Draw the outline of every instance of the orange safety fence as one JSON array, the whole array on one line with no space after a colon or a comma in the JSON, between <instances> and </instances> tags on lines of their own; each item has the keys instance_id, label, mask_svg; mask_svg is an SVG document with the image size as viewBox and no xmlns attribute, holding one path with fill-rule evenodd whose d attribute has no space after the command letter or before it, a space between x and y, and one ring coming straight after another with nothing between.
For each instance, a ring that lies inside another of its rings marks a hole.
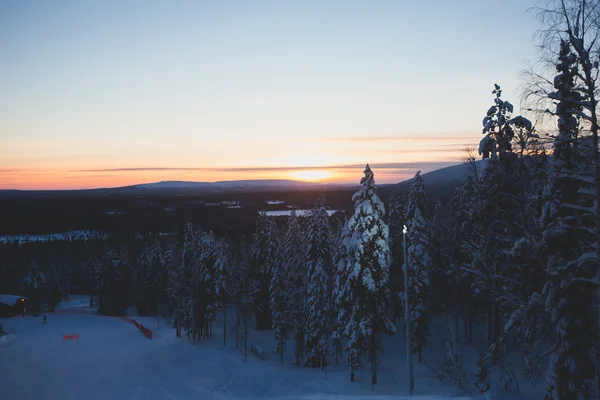
<instances>
[{"instance_id":1,"label":"orange safety fence","mask_svg":"<svg viewBox=\"0 0 600 400\"><path fill-rule=\"evenodd\" d=\"M150 339L152 339L152 330L149 329L145 327L141 324L139 323L135 320L129 317L119 317L123 320L134 324L144 335Z\"/></svg>"}]
</instances>

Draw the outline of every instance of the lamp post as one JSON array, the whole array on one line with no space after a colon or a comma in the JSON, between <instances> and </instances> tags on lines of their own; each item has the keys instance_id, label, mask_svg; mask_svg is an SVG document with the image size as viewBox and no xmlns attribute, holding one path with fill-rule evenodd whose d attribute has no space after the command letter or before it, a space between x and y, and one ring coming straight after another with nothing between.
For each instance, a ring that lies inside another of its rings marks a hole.
<instances>
[{"instance_id":1,"label":"lamp post","mask_svg":"<svg viewBox=\"0 0 600 400\"><path fill-rule=\"evenodd\" d=\"M413 395L414 391L414 379L412 358L411 343L410 315L409 292L409 285L408 262L406 240L406 235L408 231L406 225L403 225L403 236L404 258L404 272L405 294L405 315L406 337L407 363L409 390L410 395Z\"/></svg>"}]
</instances>

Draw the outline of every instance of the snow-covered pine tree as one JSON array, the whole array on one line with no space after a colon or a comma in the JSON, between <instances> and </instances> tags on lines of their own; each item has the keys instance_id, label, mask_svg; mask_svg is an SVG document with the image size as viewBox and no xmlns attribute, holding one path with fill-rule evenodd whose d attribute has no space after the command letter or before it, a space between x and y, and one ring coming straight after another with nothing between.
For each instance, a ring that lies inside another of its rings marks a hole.
<instances>
[{"instance_id":1,"label":"snow-covered pine tree","mask_svg":"<svg viewBox=\"0 0 600 400\"><path fill-rule=\"evenodd\" d=\"M280 244L280 249L278 252L281 256L273 268L269 291L270 291L270 309L272 321L272 326L277 343L275 353L280 355L280 362L283 363L283 356L287 348L287 342L290 332L292 332L294 323L292 319L290 307L293 303L292 298L288 292L291 288L291 284L290 280L291 276L288 266L286 256L286 247L293 248L293 237L297 236L300 231L300 225L295 210L292 211L288 220L288 225L286 235L284 239Z\"/></svg>"},{"instance_id":2,"label":"snow-covered pine tree","mask_svg":"<svg viewBox=\"0 0 600 400\"><path fill-rule=\"evenodd\" d=\"M229 278L227 286L227 292L229 296L234 302L236 310L236 324L235 328L236 342L236 350L238 349L241 330L240 328L243 322L243 332L247 333L247 328L248 318L253 308L255 302L254 298L259 294L260 290L259 283L255 280L256 276L252 264L252 248L251 244L247 243L245 237L241 237L240 239L230 251L230 257L231 257ZM247 334L244 338L244 357L247 357Z\"/></svg>"},{"instance_id":3,"label":"snow-covered pine tree","mask_svg":"<svg viewBox=\"0 0 600 400\"><path fill-rule=\"evenodd\" d=\"M407 245L409 285L410 313L411 333L411 342L414 347L413 351L417 352L419 362L422 362L422 347L426 345L428 341L429 334L428 330L429 306L431 296L430 289L430 272L432 268L432 259L430 254L429 233L429 228L418 207L414 207L413 215L410 221L410 228L408 232Z\"/></svg>"},{"instance_id":4,"label":"snow-covered pine tree","mask_svg":"<svg viewBox=\"0 0 600 400\"><path fill-rule=\"evenodd\" d=\"M221 258L224 254L223 243L216 238L213 232L200 234L200 262L201 278L203 290L201 296L201 310L199 315L200 325L199 323L200 334L207 338L212 337L212 325L215 320L219 307L219 298L217 289L219 280L218 275L222 267L221 262Z\"/></svg>"},{"instance_id":5,"label":"snow-covered pine tree","mask_svg":"<svg viewBox=\"0 0 600 400\"><path fill-rule=\"evenodd\" d=\"M183 264L181 260L182 253L179 247L183 244L181 243L167 245L164 256L164 260L166 268L167 280L167 288L166 290L169 309L169 313L173 318L173 326L176 330L176 336L181 338L181 332L182 310L181 303L183 299L184 282L183 281Z\"/></svg>"},{"instance_id":6,"label":"snow-covered pine tree","mask_svg":"<svg viewBox=\"0 0 600 400\"><path fill-rule=\"evenodd\" d=\"M405 206L402 192L399 186L392 192L389 202L387 223L388 223L390 234L390 246L392 261L390 268L390 273L389 284L391 296L391 309L390 313L393 322L403 311L397 294L403 290L404 286L403 264L404 262L403 236L403 227L406 223L405 216Z\"/></svg>"},{"instance_id":7,"label":"snow-covered pine tree","mask_svg":"<svg viewBox=\"0 0 600 400\"><path fill-rule=\"evenodd\" d=\"M101 262L100 257L96 256L87 261L85 265L85 280L87 292L89 293L89 303L90 309L98 305L94 303L94 298L98 293L99 286L100 286L98 270L100 269L99 265Z\"/></svg>"},{"instance_id":8,"label":"snow-covered pine tree","mask_svg":"<svg viewBox=\"0 0 600 400\"><path fill-rule=\"evenodd\" d=\"M167 247L162 245L157 239L154 245L154 279L156 283L155 285L156 307L156 315L166 317L168 312L169 304L167 289L168 285L168 275L166 253Z\"/></svg>"},{"instance_id":9,"label":"snow-covered pine tree","mask_svg":"<svg viewBox=\"0 0 600 400\"><path fill-rule=\"evenodd\" d=\"M409 298L411 302L411 313L410 317L412 332L411 342L419 356L419 361L422 361L422 348L428 341L428 310L430 298L430 284L429 277L433 264L430 252L430 228L424 216L427 202L425 186L419 170L415 176L408 198L406 223L408 229L407 238L407 246L409 285ZM400 297L405 299L406 294L402 289Z\"/></svg>"},{"instance_id":10,"label":"snow-covered pine tree","mask_svg":"<svg viewBox=\"0 0 600 400\"><path fill-rule=\"evenodd\" d=\"M449 253L451 265L449 269L449 276L454 287L455 323L455 329L458 334L459 315L462 310L465 337L472 341L473 323L475 315L474 310L474 303L468 295L472 293L472 285L473 279L472 275L464 273L464 265L470 266L473 259L470 249L470 242L482 236L481 209L480 182L479 173L474 155L469 154L467 158L467 165L469 172L465 181L455 192L449 203L449 230L445 237L451 249Z\"/></svg>"},{"instance_id":11,"label":"snow-covered pine tree","mask_svg":"<svg viewBox=\"0 0 600 400\"><path fill-rule=\"evenodd\" d=\"M260 292L255 298L257 310L257 317L256 328L259 330L267 330L272 328L272 323L270 309L270 284L272 277L274 268L277 262L278 241L277 228L275 221L266 214L266 212L261 212L256 222L256 230L254 235L252 256L253 266L255 273L255 281L259 284Z\"/></svg>"},{"instance_id":12,"label":"snow-covered pine tree","mask_svg":"<svg viewBox=\"0 0 600 400\"><path fill-rule=\"evenodd\" d=\"M44 285L46 280L44 275L39 269L37 262L32 258L30 265L28 274L25 280L26 287L35 290L40 289Z\"/></svg>"},{"instance_id":13,"label":"snow-covered pine tree","mask_svg":"<svg viewBox=\"0 0 600 400\"><path fill-rule=\"evenodd\" d=\"M519 290L519 277L515 275L519 268L511 262L510 251L514 243L519 240L524 224L523 215L520 211L519 202L525 186L520 182L525 178L522 159L512 152L512 142L515 137L515 131L510 121L516 121L520 124L526 124L527 120L523 117L510 119L513 108L512 104L501 99L502 90L496 85L492 93L495 94L494 104L488 111L483 121L483 134L487 136L481 141L479 152L485 158L491 157L481 175L479 184L478 197L480 215L469 245L463 248L472 254L471 265L465 268L466 273L470 275L476 285L475 292L486 303L487 313L487 339L492 349L491 358L492 364L497 364L500 354L498 344L505 321L504 318L518 307L518 302L514 301L515 295Z\"/></svg>"},{"instance_id":14,"label":"snow-covered pine tree","mask_svg":"<svg viewBox=\"0 0 600 400\"><path fill-rule=\"evenodd\" d=\"M185 330L187 335L194 343L199 332L198 316L203 314L201 311L201 304L203 285L203 279L200 261L201 257L200 240L201 231L195 232L192 227L191 223L187 223L184 228L184 239L181 257L182 267L183 297L181 303L181 325Z\"/></svg>"},{"instance_id":15,"label":"snow-covered pine tree","mask_svg":"<svg viewBox=\"0 0 600 400\"><path fill-rule=\"evenodd\" d=\"M410 190L404 216L408 228L410 231L410 224L413 217L417 207L424 218L427 214L427 196L423 179L419 170L414 177L414 181Z\"/></svg>"},{"instance_id":16,"label":"snow-covered pine tree","mask_svg":"<svg viewBox=\"0 0 600 400\"><path fill-rule=\"evenodd\" d=\"M331 302L332 306L332 339L335 349L336 364L338 364L342 351L342 340L345 329L349 321L352 301L353 297L353 283L349 279L350 266L354 263L352 256L349 251L350 244L352 239L352 233L347 218L341 230L338 246L334 256L334 267L335 271L334 284Z\"/></svg>"},{"instance_id":17,"label":"snow-covered pine tree","mask_svg":"<svg viewBox=\"0 0 600 400\"><path fill-rule=\"evenodd\" d=\"M306 302L305 306L306 316L306 323L304 331L304 350L307 357L305 366L324 368L327 363L329 334L331 329L329 322L329 271L331 271L333 261L331 245L331 236L329 218L325 206L325 197L321 194L310 213L308 222L307 235L308 246L306 251L307 279Z\"/></svg>"},{"instance_id":18,"label":"snow-covered pine tree","mask_svg":"<svg viewBox=\"0 0 600 400\"><path fill-rule=\"evenodd\" d=\"M196 338L203 337L207 338L211 337L212 324L215 320L219 305L219 297L217 290L219 283L219 271L222 267L220 260L224 253L220 241L216 239L212 232L207 233L200 230L194 232L189 222L185 227L184 242L182 253L182 269L175 274L177 281L182 283L182 289L179 293L183 296L179 302L181 322L187 333L195 343Z\"/></svg>"},{"instance_id":19,"label":"snow-covered pine tree","mask_svg":"<svg viewBox=\"0 0 600 400\"><path fill-rule=\"evenodd\" d=\"M155 247L146 245L142 251L137 266L134 277L138 291L137 302L137 311L141 316L154 315L157 310L157 292L156 288L157 282L156 275L154 271L157 264L155 260L156 256L160 257L160 254L156 254Z\"/></svg>"},{"instance_id":20,"label":"snow-covered pine tree","mask_svg":"<svg viewBox=\"0 0 600 400\"><path fill-rule=\"evenodd\" d=\"M348 340L348 360L352 381L355 371L362 366L362 355L368 355L371 363L372 384L377 384L377 364L382 351L381 340L381 333L394 334L396 330L392 322L388 317L389 295L388 282L391 259L389 245L389 228L383 219L385 214L384 205L377 195L373 173L367 163L361 183L362 188L353 195L354 213L348 220L347 225L352 234L348 249L352 263L347 263L348 274L346 286L354 289L351 304L350 318L344 332Z\"/></svg>"},{"instance_id":21,"label":"snow-covered pine tree","mask_svg":"<svg viewBox=\"0 0 600 400\"><path fill-rule=\"evenodd\" d=\"M514 137L514 131L508 122L513 109L513 105L507 101L501 100L502 91L499 85L495 84L492 94L495 94L494 105L489 108L482 122L484 138L480 142L479 149L479 153L485 159L489 158L496 159L499 155L512 150L512 146L511 142Z\"/></svg>"},{"instance_id":22,"label":"snow-covered pine tree","mask_svg":"<svg viewBox=\"0 0 600 400\"><path fill-rule=\"evenodd\" d=\"M46 279L45 275L41 272L39 267L35 259L32 259L30 263L28 275L25 279L26 291L27 296L29 300L30 308L41 307L43 298L42 291L42 287L44 287L46 283Z\"/></svg>"},{"instance_id":23,"label":"snow-covered pine tree","mask_svg":"<svg viewBox=\"0 0 600 400\"><path fill-rule=\"evenodd\" d=\"M223 346L226 347L227 331L227 306L230 299L227 289L231 271L230 265L232 264L229 255L230 254L228 242L225 238L217 242L216 247L216 251L218 258L215 263L214 270L216 275L214 279L216 300L219 304L219 309L221 309L223 313L222 319L223 329Z\"/></svg>"},{"instance_id":24,"label":"snow-covered pine tree","mask_svg":"<svg viewBox=\"0 0 600 400\"><path fill-rule=\"evenodd\" d=\"M181 337L181 325L183 317L183 311L181 306L183 301L184 293L183 270L183 264L180 258L181 253L173 243L166 248L164 255L164 261L167 278L167 284L166 293L169 306L169 312L173 319L173 326L176 330L176 336Z\"/></svg>"},{"instance_id":25,"label":"snow-covered pine tree","mask_svg":"<svg viewBox=\"0 0 600 400\"><path fill-rule=\"evenodd\" d=\"M126 284L125 286L127 265L125 252L109 249L102 258L102 262L98 266L101 268L97 271L98 275L99 288L99 312L104 315L117 316L123 315L126 307Z\"/></svg>"},{"instance_id":26,"label":"snow-covered pine tree","mask_svg":"<svg viewBox=\"0 0 600 400\"><path fill-rule=\"evenodd\" d=\"M61 285L61 268L53 264L50 268L48 272L48 279L46 287L46 294L48 302L48 311L53 313L55 309L60 303L62 298Z\"/></svg>"},{"instance_id":27,"label":"snow-covered pine tree","mask_svg":"<svg viewBox=\"0 0 600 400\"><path fill-rule=\"evenodd\" d=\"M294 212L292 216L288 219L288 227L283 240L280 263L285 268L287 285L286 292L288 299L287 303L289 320L288 325L294 338L294 353L296 365L301 365L304 353L304 329L306 318L305 310L306 278L306 265L305 261L306 243L306 237L299 220Z\"/></svg>"},{"instance_id":28,"label":"snow-covered pine tree","mask_svg":"<svg viewBox=\"0 0 600 400\"><path fill-rule=\"evenodd\" d=\"M594 246L595 238L592 191L589 186L593 181L593 169L589 168L589 160L585 160L580 148L578 115L582 108L583 96L573 87L575 77L578 73L576 58L571 52L569 43L562 41L557 66L558 73L554 80L555 91L549 97L557 102L555 114L558 118L558 133L555 137L550 175L545 193L547 198L542 217L545 247L548 256L546 293L546 307L551 316L556 335L554 349L548 368L546 400L555 400L591 398L595 376L595 358L591 350L598 344L598 330L595 318L596 310L590 299L594 298L599 283L596 278L597 256Z\"/></svg>"},{"instance_id":29,"label":"snow-covered pine tree","mask_svg":"<svg viewBox=\"0 0 600 400\"><path fill-rule=\"evenodd\" d=\"M435 203L433 214L429 224L430 228L429 240L432 263L432 269L430 272L430 282L431 294L436 293L431 298L430 309L432 313L452 311L447 309L447 305L452 304L453 298L453 293L447 290L454 285L447 285L451 263L450 256L452 248L448 245L456 239L448 237L455 234L451 227L446 208L442 204L441 200L438 198Z\"/></svg>"},{"instance_id":30,"label":"snow-covered pine tree","mask_svg":"<svg viewBox=\"0 0 600 400\"><path fill-rule=\"evenodd\" d=\"M506 272L506 279L510 280L511 284L505 286L507 290L503 290L503 306L511 315L504 326L502 336L503 342L508 334L521 346L526 376L536 379L540 376L539 368L543 365L537 359L542 350L540 345L547 337L547 333L552 331L549 325L549 320L543 312L542 292L546 277L547 258L543 248L543 244L541 226L539 222L543 206L543 189L547 181L547 162L544 152L535 153L535 149L526 147L524 152L528 155L519 159L523 172L518 176L521 189L518 194L519 229L515 229L515 240L507 254L509 268Z\"/></svg>"},{"instance_id":31,"label":"snow-covered pine tree","mask_svg":"<svg viewBox=\"0 0 600 400\"><path fill-rule=\"evenodd\" d=\"M287 281L288 277L284 265L279 264L274 268L270 286L270 307L272 322L272 327L274 331L274 335L277 342L275 351L280 357L280 362L283 363L283 356L287 348L287 341L289 338L289 334L292 329L292 323L288 307L289 299L286 292L289 285Z\"/></svg>"}]
</instances>

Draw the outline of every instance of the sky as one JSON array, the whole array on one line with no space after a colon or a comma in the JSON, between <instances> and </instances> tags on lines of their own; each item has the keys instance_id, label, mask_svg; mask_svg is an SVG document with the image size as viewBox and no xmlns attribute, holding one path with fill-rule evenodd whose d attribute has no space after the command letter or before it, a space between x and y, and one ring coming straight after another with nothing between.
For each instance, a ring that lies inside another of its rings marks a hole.
<instances>
[{"instance_id":1,"label":"sky","mask_svg":"<svg viewBox=\"0 0 600 400\"><path fill-rule=\"evenodd\" d=\"M371 163L377 183L395 183L411 177L419 169L425 172L462 161L466 145L477 145L481 137L481 121L493 101L493 83L501 84L504 99L511 101L519 112L519 72L537 56L533 34L540 25L528 10L536 0L476 0L366 1L342 0L200 1L109 0L95 1L0 0L0 189L69 189L111 187L168 180L212 181L246 179L293 179L359 183L365 163Z\"/></svg>"}]
</instances>

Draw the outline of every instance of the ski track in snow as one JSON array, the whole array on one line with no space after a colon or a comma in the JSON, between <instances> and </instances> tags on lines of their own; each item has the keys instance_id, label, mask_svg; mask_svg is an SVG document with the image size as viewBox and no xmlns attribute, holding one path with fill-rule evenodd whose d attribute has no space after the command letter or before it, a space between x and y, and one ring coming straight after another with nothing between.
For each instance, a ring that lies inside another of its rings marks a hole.
<instances>
[{"instance_id":1,"label":"ski track in snow","mask_svg":"<svg viewBox=\"0 0 600 400\"><path fill-rule=\"evenodd\" d=\"M74 313L67 309L60 309L58 313L49 316L47 324L41 324L41 317L17 317L0 320L6 328L14 328L16 337L0 346L0 399L7 400L35 399L58 400L107 399L140 400L155 399L178 400L205 399L209 400L261 398L295 400L359 400L363 399L382 400L402 400L410 397L379 394L351 395L348 391L361 390L361 383L348 386L346 371L331 369L327 372L291 367L292 357L288 351L285 364L258 360L250 354L246 360L235 349L233 329L226 349L218 348L224 344L216 332L213 339L200 341L194 346L186 340L175 338L174 330L162 324L156 328L156 318L138 318L141 322L154 330L154 340L148 339L130 323L119 318L85 314L84 310ZM430 400L446 398L431 396L413 396L413 400ZM79 334L79 343L75 340L63 341L63 335ZM72 308L81 309L81 305L72 304Z\"/></svg>"}]
</instances>

